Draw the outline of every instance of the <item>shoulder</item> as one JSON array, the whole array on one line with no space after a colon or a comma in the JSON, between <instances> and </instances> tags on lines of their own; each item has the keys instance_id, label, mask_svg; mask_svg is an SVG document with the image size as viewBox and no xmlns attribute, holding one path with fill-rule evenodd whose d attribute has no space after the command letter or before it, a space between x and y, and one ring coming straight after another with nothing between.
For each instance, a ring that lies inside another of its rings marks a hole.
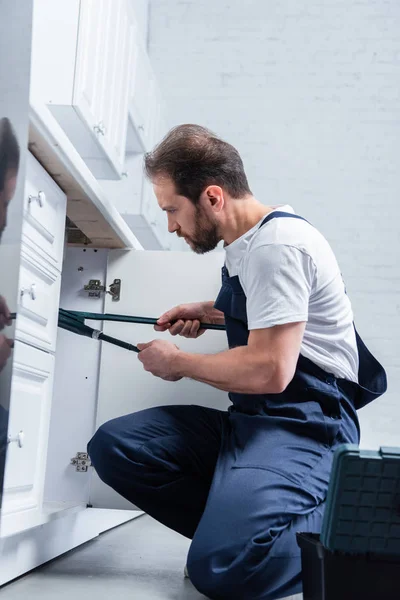
<instances>
[{"instance_id":1,"label":"shoulder","mask_svg":"<svg viewBox=\"0 0 400 600\"><path fill-rule=\"evenodd\" d=\"M288 218L278 217L268 222L257 230L250 241L247 248L247 254L255 252L258 248L266 246L280 246L283 253L284 247L296 249L300 252L309 255L316 263L318 255L328 244L324 237L317 228L304 219L287 217ZM274 254L278 254L277 250Z\"/></svg>"},{"instance_id":2,"label":"shoulder","mask_svg":"<svg viewBox=\"0 0 400 600\"><path fill-rule=\"evenodd\" d=\"M291 279L301 276L305 276L310 281L312 281L317 270L315 262L311 254L299 245L285 244L287 243L260 243L246 253L245 257L241 264L240 275L245 281L253 277L269 279L276 279L280 277Z\"/></svg>"}]
</instances>

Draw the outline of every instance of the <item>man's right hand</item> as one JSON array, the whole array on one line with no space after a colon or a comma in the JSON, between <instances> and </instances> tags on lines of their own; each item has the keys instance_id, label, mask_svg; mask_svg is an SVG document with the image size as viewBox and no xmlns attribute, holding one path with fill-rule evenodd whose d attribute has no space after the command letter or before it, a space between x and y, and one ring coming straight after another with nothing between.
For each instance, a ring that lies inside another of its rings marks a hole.
<instances>
[{"instance_id":1,"label":"man's right hand","mask_svg":"<svg viewBox=\"0 0 400 600\"><path fill-rule=\"evenodd\" d=\"M2 370L11 354L11 348L12 350L14 344L13 341L2 334L0 334L0 371Z\"/></svg>"},{"instance_id":2,"label":"man's right hand","mask_svg":"<svg viewBox=\"0 0 400 600\"><path fill-rule=\"evenodd\" d=\"M213 308L214 302L203 302L184 304L175 307L163 314L158 320L154 328L157 331L169 331L173 336L178 335L188 338L197 338L207 330L200 328L200 323L224 324L224 316L222 312Z\"/></svg>"}]
</instances>

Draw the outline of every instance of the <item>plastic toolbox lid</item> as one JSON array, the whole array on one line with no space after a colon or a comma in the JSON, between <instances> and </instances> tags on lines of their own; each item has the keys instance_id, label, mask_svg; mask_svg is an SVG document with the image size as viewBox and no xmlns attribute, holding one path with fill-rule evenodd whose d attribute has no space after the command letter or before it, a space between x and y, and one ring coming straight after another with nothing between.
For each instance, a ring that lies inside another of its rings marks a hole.
<instances>
[{"instance_id":1,"label":"plastic toolbox lid","mask_svg":"<svg viewBox=\"0 0 400 600\"><path fill-rule=\"evenodd\" d=\"M334 456L331 476L328 491L320 541L328 550L359 554L367 553L400 556L400 448L381 447L379 451L360 450L357 445L345 444L338 448Z\"/></svg>"}]
</instances>

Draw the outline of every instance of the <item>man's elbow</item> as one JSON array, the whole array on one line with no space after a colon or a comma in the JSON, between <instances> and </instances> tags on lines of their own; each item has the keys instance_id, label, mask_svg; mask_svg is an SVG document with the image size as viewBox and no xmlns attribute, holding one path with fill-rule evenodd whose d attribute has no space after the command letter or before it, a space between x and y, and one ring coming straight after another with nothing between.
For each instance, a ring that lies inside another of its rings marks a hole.
<instances>
[{"instance_id":1,"label":"man's elbow","mask_svg":"<svg viewBox=\"0 0 400 600\"><path fill-rule=\"evenodd\" d=\"M279 394L285 391L287 387L293 378L295 370L286 368L283 366L276 366L271 375L266 379L265 377L260 383L258 394Z\"/></svg>"}]
</instances>

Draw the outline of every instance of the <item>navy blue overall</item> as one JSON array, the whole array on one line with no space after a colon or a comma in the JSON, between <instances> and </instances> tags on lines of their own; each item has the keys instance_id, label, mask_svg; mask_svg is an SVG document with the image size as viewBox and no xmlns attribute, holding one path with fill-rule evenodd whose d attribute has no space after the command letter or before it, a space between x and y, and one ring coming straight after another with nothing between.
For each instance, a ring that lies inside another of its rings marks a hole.
<instances>
[{"instance_id":1,"label":"navy blue overall","mask_svg":"<svg viewBox=\"0 0 400 600\"><path fill-rule=\"evenodd\" d=\"M283 393L256 395L229 393L232 404L227 412L193 405L156 407L112 420L100 427L88 445L89 454L100 477L123 496L165 525L192 539L187 565L191 581L200 592L213 599L230 600L270 600L301 592L301 563L295 533L320 531L333 454L339 443L359 443L359 429L356 411L386 390L385 371L367 349L357 334L359 357L359 384L335 377L300 355L294 377ZM237 276L231 278L224 266L222 287L214 307L224 312L230 348L247 345L249 333L247 325L246 298ZM301 218L288 213L274 212L266 217L261 226L278 217Z\"/></svg>"}]
</instances>

